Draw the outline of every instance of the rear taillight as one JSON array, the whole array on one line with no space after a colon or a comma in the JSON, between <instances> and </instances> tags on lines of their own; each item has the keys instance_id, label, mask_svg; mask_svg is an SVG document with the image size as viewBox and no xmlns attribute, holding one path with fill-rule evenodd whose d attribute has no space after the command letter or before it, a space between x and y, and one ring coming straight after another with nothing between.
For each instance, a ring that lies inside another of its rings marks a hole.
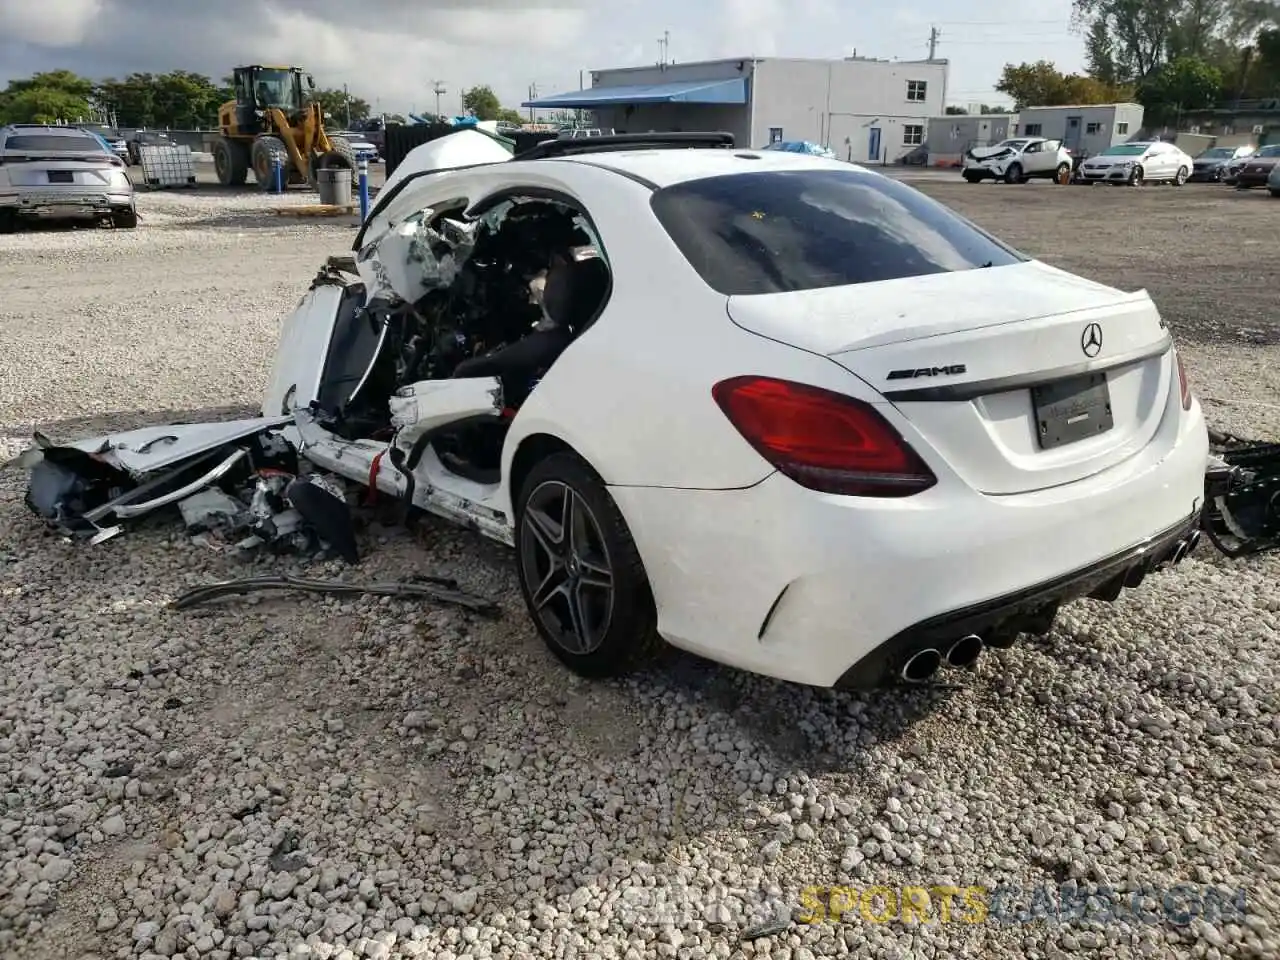
<instances>
[{"instance_id":1,"label":"rear taillight","mask_svg":"<svg viewBox=\"0 0 1280 960\"><path fill-rule=\"evenodd\" d=\"M719 382L711 390L716 403L747 442L779 471L804 487L825 493L872 497L904 497L923 491L937 483L934 474L896 430L870 404L813 386L765 377L743 376Z\"/></svg>"},{"instance_id":2,"label":"rear taillight","mask_svg":"<svg viewBox=\"0 0 1280 960\"><path fill-rule=\"evenodd\" d=\"M1181 357L1175 350L1175 356L1181 394L1181 405L1184 410L1191 410L1193 396L1187 375Z\"/></svg>"}]
</instances>

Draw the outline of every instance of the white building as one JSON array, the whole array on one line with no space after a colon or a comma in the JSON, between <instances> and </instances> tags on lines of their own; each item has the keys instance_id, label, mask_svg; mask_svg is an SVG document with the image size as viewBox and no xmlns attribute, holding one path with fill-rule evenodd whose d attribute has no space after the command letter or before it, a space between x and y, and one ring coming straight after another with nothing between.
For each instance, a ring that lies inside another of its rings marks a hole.
<instances>
[{"instance_id":1,"label":"white building","mask_svg":"<svg viewBox=\"0 0 1280 960\"><path fill-rule=\"evenodd\" d=\"M930 118L927 129L928 162L929 166L957 166L961 164L963 153L969 148L991 145L1014 136L1020 119L1017 114L971 114L967 115L949 115Z\"/></svg>"},{"instance_id":2,"label":"white building","mask_svg":"<svg viewBox=\"0 0 1280 960\"><path fill-rule=\"evenodd\" d=\"M739 146L758 148L777 140L805 140L831 147L840 158L854 161L890 163L924 143L929 118L941 114L946 100L948 61L893 61L854 57L841 60L745 58L592 71L592 87L524 102L523 107L592 111L596 126L621 132L722 131L733 133Z\"/></svg>"},{"instance_id":3,"label":"white building","mask_svg":"<svg viewBox=\"0 0 1280 960\"><path fill-rule=\"evenodd\" d=\"M1062 140L1067 149L1089 156L1096 155L1117 144L1123 143L1137 136L1141 130L1144 117L1144 108L1135 102L1070 106L1037 106L1027 107L1020 111L1018 135L1043 137Z\"/></svg>"}]
</instances>

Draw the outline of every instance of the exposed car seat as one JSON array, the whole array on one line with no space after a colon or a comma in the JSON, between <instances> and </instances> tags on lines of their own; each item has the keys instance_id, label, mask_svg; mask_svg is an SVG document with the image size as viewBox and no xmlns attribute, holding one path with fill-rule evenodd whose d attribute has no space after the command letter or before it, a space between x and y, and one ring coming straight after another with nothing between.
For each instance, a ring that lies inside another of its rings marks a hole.
<instances>
[{"instance_id":1,"label":"exposed car seat","mask_svg":"<svg viewBox=\"0 0 1280 960\"><path fill-rule=\"evenodd\" d=\"M543 304L547 315L554 323L553 328L532 332L519 340L485 356L467 359L460 363L452 374L454 378L494 376L502 379L506 403L516 406L526 398L534 379L551 366L576 335L593 320L608 289L609 279L608 269L597 256L585 259L556 262L548 272L543 293Z\"/></svg>"}]
</instances>

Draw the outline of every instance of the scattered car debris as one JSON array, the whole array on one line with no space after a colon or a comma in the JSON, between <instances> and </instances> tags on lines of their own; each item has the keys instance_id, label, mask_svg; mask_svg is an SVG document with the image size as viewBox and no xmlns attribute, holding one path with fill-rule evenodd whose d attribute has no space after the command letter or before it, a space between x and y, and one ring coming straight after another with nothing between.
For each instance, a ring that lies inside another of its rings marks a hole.
<instances>
[{"instance_id":1,"label":"scattered car debris","mask_svg":"<svg viewBox=\"0 0 1280 960\"><path fill-rule=\"evenodd\" d=\"M277 430L288 418L252 418L220 424L188 424L142 429L58 446L36 431L35 445L5 466L26 467L31 475L25 500L28 508L65 537L99 543L123 533L128 523L175 505L194 541L248 553L265 548L277 553L311 553L327 549L351 564L360 562L345 483L313 471L304 473L295 449Z\"/></svg>"},{"instance_id":2,"label":"scattered car debris","mask_svg":"<svg viewBox=\"0 0 1280 960\"><path fill-rule=\"evenodd\" d=\"M1202 526L1210 541L1227 556L1234 558L1280 548L1280 514L1276 511L1280 498L1280 444L1251 442L1226 434L1211 433L1212 455L1206 478L1206 501L1202 516Z\"/></svg>"},{"instance_id":3,"label":"scattered car debris","mask_svg":"<svg viewBox=\"0 0 1280 960\"><path fill-rule=\"evenodd\" d=\"M741 942L748 942L785 933L792 927L791 921L774 919L758 924L745 930L739 938Z\"/></svg>"},{"instance_id":4,"label":"scattered car debris","mask_svg":"<svg viewBox=\"0 0 1280 960\"><path fill-rule=\"evenodd\" d=\"M220 597L272 590L294 590L335 595L373 595L395 597L416 597L460 606L479 614L495 618L500 617L500 607L493 601L461 591L455 581L422 576L400 581L367 583L362 584L333 580L313 580L286 575L243 578L220 582L196 588L177 597L169 604L172 609L187 609Z\"/></svg>"}]
</instances>

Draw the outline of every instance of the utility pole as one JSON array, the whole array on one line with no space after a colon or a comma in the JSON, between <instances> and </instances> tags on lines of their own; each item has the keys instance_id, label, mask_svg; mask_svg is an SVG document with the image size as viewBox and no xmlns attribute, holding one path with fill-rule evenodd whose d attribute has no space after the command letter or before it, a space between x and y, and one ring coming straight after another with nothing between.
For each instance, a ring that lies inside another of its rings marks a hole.
<instances>
[{"instance_id":1,"label":"utility pole","mask_svg":"<svg viewBox=\"0 0 1280 960\"><path fill-rule=\"evenodd\" d=\"M351 119L350 96L349 94L348 85L344 83L344 98L346 118L346 124L345 129L350 130L351 128Z\"/></svg>"},{"instance_id":2,"label":"utility pole","mask_svg":"<svg viewBox=\"0 0 1280 960\"><path fill-rule=\"evenodd\" d=\"M928 40L929 50L928 58L931 62L936 59L936 50L938 42L941 36L940 31L935 27L930 28L929 42Z\"/></svg>"},{"instance_id":3,"label":"utility pole","mask_svg":"<svg viewBox=\"0 0 1280 960\"><path fill-rule=\"evenodd\" d=\"M536 100L538 96L538 91L536 82L529 84L528 93L528 97L531 102ZM529 119L531 123L534 122L535 116L535 108L531 106L529 108Z\"/></svg>"},{"instance_id":4,"label":"utility pole","mask_svg":"<svg viewBox=\"0 0 1280 960\"><path fill-rule=\"evenodd\" d=\"M440 97L447 92L443 81L437 80L431 80L432 91L435 96L435 113L438 118L440 115Z\"/></svg>"},{"instance_id":5,"label":"utility pole","mask_svg":"<svg viewBox=\"0 0 1280 960\"><path fill-rule=\"evenodd\" d=\"M669 43L669 31L664 30L663 37L658 40L661 52L660 66L665 67L668 61Z\"/></svg>"}]
</instances>

